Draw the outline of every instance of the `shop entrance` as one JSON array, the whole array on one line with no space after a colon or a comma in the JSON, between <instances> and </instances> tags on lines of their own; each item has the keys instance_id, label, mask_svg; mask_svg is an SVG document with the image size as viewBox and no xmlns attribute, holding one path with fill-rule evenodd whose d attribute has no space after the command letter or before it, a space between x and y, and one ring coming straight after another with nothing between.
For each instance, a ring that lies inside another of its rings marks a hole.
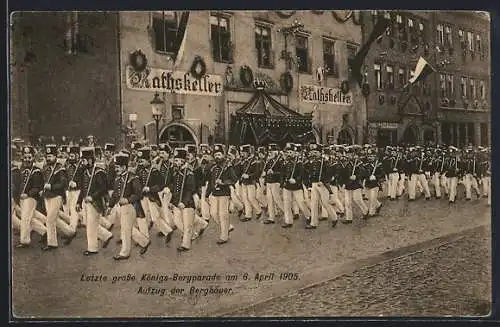
<instances>
[{"instance_id":1,"label":"shop entrance","mask_svg":"<svg viewBox=\"0 0 500 327\"><path fill-rule=\"evenodd\" d=\"M169 143L171 147L182 147L188 144L198 144L197 138L190 128L182 124L176 123L170 125L163 129L163 130L160 134L160 143Z\"/></svg>"},{"instance_id":2,"label":"shop entrance","mask_svg":"<svg viewBox=\"0 0 500 327\"><path fill-rule=\"evenodd\" d=\"M411 145L416 145L418 142L418 132L416 126L412 125L407 127L404 133L402 141L406 144Z\"/></svg>"},{"instance_id":3,"label":"shop entrance","mask_svg":"<svg viewBox=\"0 0 500 327\"><path fill-rule=\"evenodd\" d=\"M340 131L339 132L337 140L337 144L344 144L351 145L355 142L353 142L353 138L350 132L345 128Z\"/></svg>"},{"instance_id":4,"label":"shop entrance","mask_svg":"<svg viewBox=\"0 0 500 327\"><path fill-rule=\"evenodd\" d=\"M423 136L424 144L429 145L436 144L436 135L434 130L429 128L427 129L425 129L424 132Z\"/></svg>"},{"instance_id":5,"label":"shop entrance","mask_svg":"<svg viewBox=\"0 0 500 327\"><path fill-rule=\"evenodd\" d=\"M377 131L377 141L376 143L378 147L392 146L397 144L397 130L390 130L386 129L386 130L382 129Z\"/></svg>"}]
</instances>

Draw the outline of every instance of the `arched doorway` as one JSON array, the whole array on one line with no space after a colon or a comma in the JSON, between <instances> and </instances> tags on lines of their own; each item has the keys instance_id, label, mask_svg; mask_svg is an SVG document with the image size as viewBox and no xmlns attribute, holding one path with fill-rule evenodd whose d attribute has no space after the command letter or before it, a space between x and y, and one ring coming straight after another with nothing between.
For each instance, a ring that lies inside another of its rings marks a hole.
<instances>
[{"instance_id":1,"label":"arched doorway","mask_svg":"<svg viewBox=\"0 0 500 327\"><path fill-rule=\"evenodd\" d=\"M337 144L346 144L351 145L354 143L353 136L353 132L348 128L344 128L339 131L339 132L337 140Z\"/></svg>"},{"instance_id":2,"label":"arched doorway","mask_svg":"<svg viewBox=\"0 0 500 327\"><path fill-rule=\"evenodd\" d=\"M436 134L434 129L430 128L426 128L424 131L423 136L423 143L427 145L436 144Z\"/></svg>"},{"instance_id":3,"label":"arched doorway","mask_svg":"<svg viewBox=\"0 0 500 327\"><path fill-rule=\"evenodd\" d=\"M409 125L405 130L402 141L406 144L413 145L417 144L418 142L418 131L416 126L414 125Z\"/></svg>"},{"instance_id":4,"label":"arched doorway","mask_svg":"<svg viewBox=\"0 0 500 327\"><path fill-rule=\"evenodd\" d=\"M168 142L171 147L182 147L188 144L194 144L198 145L198 140L195 134L190 127L184 124L180 123L172 123L165 127L160 133L160 142L164 143Z\"/></svg>"}]
</instances>

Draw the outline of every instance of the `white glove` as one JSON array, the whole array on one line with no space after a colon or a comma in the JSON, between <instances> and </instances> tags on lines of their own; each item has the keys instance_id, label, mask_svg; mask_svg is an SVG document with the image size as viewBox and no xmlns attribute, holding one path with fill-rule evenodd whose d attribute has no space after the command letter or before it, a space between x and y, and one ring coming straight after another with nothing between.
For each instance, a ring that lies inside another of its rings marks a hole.
<instances>
[{"instance_id":1,"label":"white glove","mask_svg":"<svg viewBox=\"0 0 500 327\"><path fill-rule=\"evenodd\" d=\"M356 180L356 175L351 175L350 178L352 181Z\"/></svg>"},{"instance_id":2,"label":"white glove","mask_svg":"<svg viewBox=\"0 0 500 327\"><path fill-rule=\"evenodd\" d=\"M293 178L290 178L289 181L290 184L295 184L296 182L297 181Z\"/></svg>"},{"instance_id":3,"label":"white glove","mask_svg":"<svg viewBox=\"0 0 500 327\"><path fill-rule=\"evenodd\" d=\"M77 185L76 182L72 181L70 181L69 186L71 188L76 188Z\"/></svg>"},{"instance_id":4,"label":"white glove","mask_svg":"<svg viewBox=\"0 0 500 327\"><path fill-rule=\"evenodd\" d=\"M48 183L44 185L44 189L46 190L50 190L51 188L51 184Z\"/></svg>"},{"instance_id":5,"label":"white glove","mask_svg":"<svg viewBox=\"0 0 500 327\"><path fill-rule=\"evenodd\" d=\"M146 193L150 191L149 187L146 186L143 188L143 192Z\"/></svg>"},{"instance_id":6,"label":"white glove","mask_svg":"<svg viewBox=\"0 0 500 327\"><path fill-rule=\"evenodd\" d=\"M242 178L246 179L249 178L249 175L245 173L245 174L242 175Z\"/></svg>"},{"instance_id":7,"label":"white glove","mask_svg":"<svg viewBox=\"0 0 500 327\"><path fill-rule=\"evenodd\" d=\"M369 178L370 181L375 181L376 179L374 175L371 175Z\"/></svg>"}]
</instances>

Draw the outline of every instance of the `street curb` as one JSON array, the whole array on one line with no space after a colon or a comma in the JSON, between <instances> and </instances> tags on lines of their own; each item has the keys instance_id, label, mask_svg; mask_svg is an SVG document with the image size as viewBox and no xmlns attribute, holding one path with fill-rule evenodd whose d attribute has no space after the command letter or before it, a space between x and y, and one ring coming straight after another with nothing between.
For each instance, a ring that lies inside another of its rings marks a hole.
<instances>
[{"instance_id":1,"label":"street curb","mask_svg":"<svg viewBox=\"0 0 500 327\"><path fill-rule=\"evenodd\" d=\"M486 224L471 228L418 243L390 250L380 254L346 263L339 268L333 268L323 269L324 271L335 270L334 275L325 279L308 284L292 290L287 290L280 294L276 294L263 300L250 304L243 305L230 309L212 313L217 317L232 317L232 314L242 309L246 309L256 307L274 299L294 295L300 292L313 287L320 286L328 282L353 273L357 270L363 268L367 268L403 257L429 249L445 245L459 240L467 236L467 234L490 228L490 225ZM242 316L233 316L236 317L244 317Z\"/></svg>"}]
</instances>

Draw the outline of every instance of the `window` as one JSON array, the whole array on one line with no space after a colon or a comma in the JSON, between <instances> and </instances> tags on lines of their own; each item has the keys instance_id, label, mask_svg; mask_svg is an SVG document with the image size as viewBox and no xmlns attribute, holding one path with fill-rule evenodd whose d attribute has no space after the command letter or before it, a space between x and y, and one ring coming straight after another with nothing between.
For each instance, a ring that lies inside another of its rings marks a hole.
<instances>
[{"instance_id":1,"label":"window","mask_svg":"<svg viewBox=\"0 0 500 327\"><path fill-rule=\"evenodd\" d=\"M471 99L475 99L476 97L476 91L475 84L475 80L471 78L470 81L470 93Z\"/></svg>"},{"instance_id":2,"label":"window","mask_svg":"<svg viewBox=\"0 0 500 327\"><path fill-rule=\"evenodd\" d=\"M408 18L408 26L411 30L414 26L414 22L412 18Z\"/></svg>"},{"instance_id":3,"label":"window","mask_svg":"<svg viewBox=\"0 0 500 327\"><path fill-rule=\"evenodd\" d=\"M439 24L437 26L437 39L438 43L443 44L444 44L444 34L443 25Z\"/></svg>"},{"instance_id":4,"label":"window","mask_svg":"<svg viewBox=\"0 0 500 327\"><path fill-rule=\"evenodd\" d=\"M446 38L445 39L445 43L446 45L451 47L453 44L452 30L450 26L446 26L445 29Z\"/></svg>"},{"instance_id":5,"label":"window","mask_svg":"<svg viewBox=\"0 0 500 327\"><path fill-rule=\"evenodd\" d=\"M308 38L305 36L296 36L296 53L298 61L299 72L303 73L307 73L309 72L309 68L310 62L308 56Z\"/></svg>"},{"instance_id":6,"label":"window","mask_svg":"<svg viewBox=\"0 0 500 327\"><path fill-rule=\"evenodd\" d=\"M356 45L352 44L347 44L347 51L348 59L349 61L354 59L356 55L357 54L358 48ZM351 70L348 70L348 77L350 78L352 77L352 73Z\"/></svg>"},{"instance_id":7,"label":"window","mask_svg":"<svg viewBox=\"0 0 500 327\"><path fill-rule=\"evenodd\" d=\"M419 30L420 32L424 32L424 25L421 21L419 24Z\"/></svg>"},{"instance_id":8,"label":"window","mask_svg":"<svg viewBox=\"0 0 500 327\"><path fill-rule=\"evenodd\" d=\"M449 74L446 77L446 92L448 97L450 98L454 97L454 88L453 79L453 75Z\"/></svg>"},{"instance_id":9,"label":"window","mask_svg":"<svg viewBox=\"0 0 500 327\"><path fill-rule=\"evenodd\" d=\"M377 10L373 10L371 11L373 24L374 25L377 23L378 19L378 12Z\"/></svg>"},{"instance_id":10,"label":"window","mask_svg":"<svg viewBox=\"0 0 500 327\"><path fill-rule=\"evenodd\" d=\"M159 52L171 53L176 51L175 47L177 34L178 30L178 16L176 12L172 11L155 11L152 15L152 23L154 34L155 50Z\"/></svg>"},{"instance_id":11,"label":"window","mask_svg":"<svg viewBox=\"0 0 500 327\"><path fill-rule=\"evenodd\" d=\"M396 14L396 23L398 24L402 24L402 16L398 14L397 16Z\"/></svg>"},{"instance_id":12,"label":"window","mask_svg":"<svg viewBox=\"0 0 500 327\"><path fill-rule=\"evenodd\" d=\"M467 43L470 51L474 51L473 34L472 32L467 32Z\"/></svg>"},{"instance_id":13,"label":"window","mask_svg":"<svg viewBox=\"0 0 500 327\"><path fill-rule=\"evenodd\" d=\"M401 67L398 71L398 73L399 87L402 88L404 87L407 81L405 79L405 70L402 68Z\"/></svg>"},{"instance_id":14,"label":"window","mask_svg":"<svg viewBox=\"0 0 500 327\"><path fill-rule=\"evenodd\" d=\"M466 81L467 83L467 78L465 77L461 77L460 85L461 91L462 98L463 97L467 97L467 86Z\"/></svg>"},{"instance_id":15,"label":"window","mask_svg":"<svg viewBox=\"0 0 500 327\"><path fill-rule=\"evenodd\" d=\"M484 81L480 81L480 97L481 99L485 99L486 96L485 83Z\"/></svg>"},{"instance_id":16,"label":"window","mask_svg":"<svg viewBox=\"0 0 500 327\"><path fill-rule=\"evenodd\" d=\"M171 108L171 115L173 120L179 120L184 119L184 105L172 105Z\"/></svg>"},{"instance_id":17,"label":"window","mask_svg":"<svg viewBox=\"0 0 500 327\"><path fill-rule=\"evenodd\" d=\"M210 16L211 34L211 38L212 52L214 60L220 62L232 62L232 48L230 30L230 22L228 17L220 15L213 14Z\"/></svg>"},{"instance_id":18,"label":"window","mask_svg":"<svg viewBox=\"0 0 500 327\"><path fill-rule=\"evenodd\" d=\"M268 68L272 68L272 53L271 28L263 26L256 25L255 30L255 38L257 54L258 67Z\"/></svg>"},{"instance_id":19,"label":"window","mask_svg":"<svg viewBox=\"0 0 500 327\"><path fill-rule=\"evenodd\" d=\"M481 37L478 33L476 36L476 43L475 47L478 52L481 53L482 51Z\"/></svg>"},{"instance_id":20,"label":"window","mask_svg":"<svg viewBox=\"0 0 500 327\"><path fill-rule=\"evenodd\" d=\"M464 42L465 40L464 35L464 31L461 29L459 29L458 32L459 38L461 42Z\"/></svg>"},{"instance_id":21,"label":"window","mask_svg":"<svg viewBox=\"0 0 500 327\"><path fill-rule=\"evenodd\" d=\"M440 74L440 85L441 97L446 97L446 78L445 74Z\"/></svg>"},{"instance_id":22,"label":"window","mask_svg":"<svg viewBox=\"0 0 500 327\"><path fill-rule=\"evenodd\" d=\"M377 88L378 89L382 89L382 83L381 68L380 64L374 64L374 68L375 80Z\"/></svg>"},{"instance_id":23,"label":"window","mask_svg":"<svg viewBox=\"0 0 500 327\"><path fill-rule=\"evenodd\" d=\"M327 39L323 39L323 56L325 69L327 70L327 75L338 77L338 70L336 65L335 56L335 42L332 40Z\"/></svg>"},{"instance_id":24,"label":"window","mask_svg":"<svg viewBox=\"0 0 500 327\"><path fill-rule=\"evenodd\" d=\"M394 78L393 67L389 65L386 66L387 76L387 88L392 89L394 88Z\"/></svg>"}]
</instances>

